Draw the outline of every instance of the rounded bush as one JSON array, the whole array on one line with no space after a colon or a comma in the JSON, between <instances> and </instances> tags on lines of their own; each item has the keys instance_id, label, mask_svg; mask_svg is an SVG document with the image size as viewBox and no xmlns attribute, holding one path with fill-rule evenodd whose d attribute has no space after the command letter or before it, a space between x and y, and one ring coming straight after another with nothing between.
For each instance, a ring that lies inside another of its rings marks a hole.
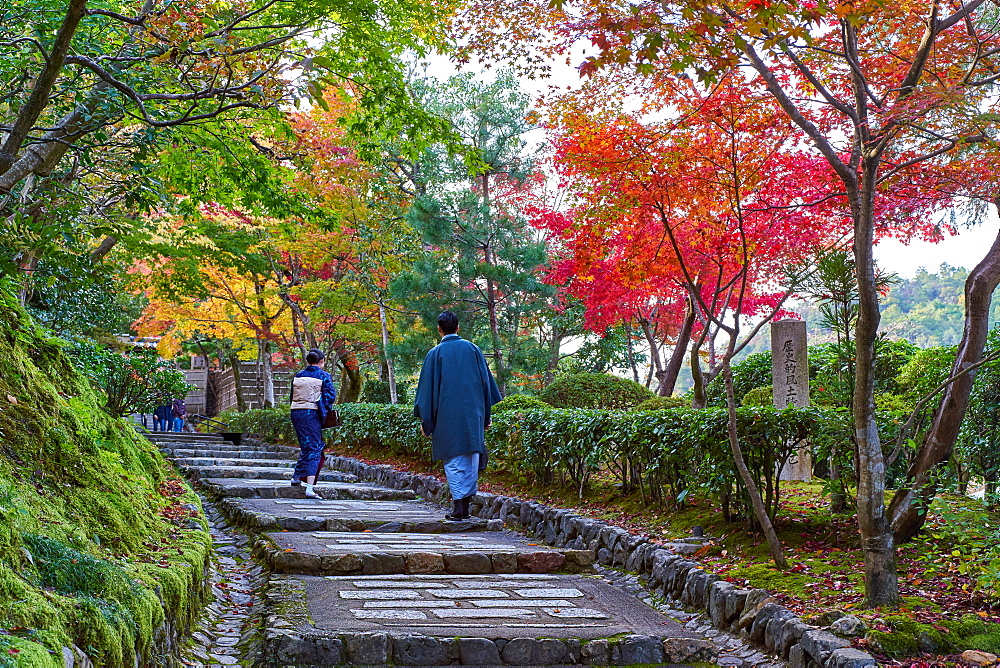
<instances>
[{"instance_id":1,"label":"rounded bush","mask_svg":"<svg viewBox=\"0 0 1000 668\"><path fill-rule=\"evenodd\" d=\"M391 404L390 392L388 381L377 379L366 380L363 386L360 403L385 404ZM404 404L409 402L407 387L403 384L397 382L397 403Z\"/></svg>"},{"instance_id":2,"label":"rounded bush","mask_svg":"<svg viewBox=\"0 0 1000 668\"><path fill-rule=\"evenodd\" d=\"M636 406L634 410L656 410L682 408L686 408L690 407L690 402L686 399L682 397L672 396L657 396L646 400Z\"/></svg>"},{"instance_id":3,"label":"rounded bush","mask_svg":"<svg viewBox=\"0 0 1000 668\"><path fill-rule=\"evenodd\" d=\"M750 390L743 396L742 403L743 406L773 406L773 389L771 385L759 387Z\"/></svg>"},{"instance_id":4,"label":"rounded bush","mask_svg":"<svg viewBox=\"0 0 1000 668\"><path fill-rule=\"evenodd\" d=\"M550 405L559 408L630 409L655 396L651 391L634 381L602 373L577 373L560 377L542 391L539 398Z\"/></svg>"},{"instance_id":5,"label":"rounded bush","mask_svg":"<svg viewBox=\"0 0 1000 668\"><path fill-rule=\"evenodd\" d=\"M514 394L506 397L491 408L491 413L495 414L507 411L518 410L545 409L552 408L549 404L537 398L531 396L520 394Z\"/></svg>"}]
</instances>

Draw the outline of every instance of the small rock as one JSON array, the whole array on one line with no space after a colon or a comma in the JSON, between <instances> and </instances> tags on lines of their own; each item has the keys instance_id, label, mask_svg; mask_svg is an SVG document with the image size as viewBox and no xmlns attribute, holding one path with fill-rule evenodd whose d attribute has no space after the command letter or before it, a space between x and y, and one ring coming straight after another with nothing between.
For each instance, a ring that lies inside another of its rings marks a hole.
<instances>
[{"instance_id":1,"label":"small rock","mask_svg":"<svg viewBox=\"0 0 1000 668\"><path fill-rule=\"evenodd\" d=\"M812 624L822 627L833 625L831 624L848 615L842 611L837 610L827 610L817 615L809 620Z\"/></svg>"},{"instance_id":2,"label":"small rock","mask_svg":"<svg viewBox=\"0 0 1000 668\"><path fill-rule=\"evenodd\" d=\"M518 565L520 570L532 573L547 573L561 568L566 561L566 557L562 553L551 551L541 551L537 552L518 554L517 559Z\"/></svg>"},{"instance_id":3,"label":"small rock","mask_svg":"<svg viewBox=\"0 0 1000 668\"><path fill-rule=\"evenodd\" d=\"M978 666L990 666L998 664L998 657L995 655L987 652L976 650L967 650L962 653L961 658L963 662Z\"/></svg>"},{"instance_id":4,"label":"small rock","mask_svg":"<svg viewBox=\"0 0 1000 668\"><path fill-rule=\"evenodd\" d=\"M846 615L829 624L829 630L836 635L845 638L863 637L867 631L865 623L858 617L851 615Z\"/></svg>"}]
</instances>

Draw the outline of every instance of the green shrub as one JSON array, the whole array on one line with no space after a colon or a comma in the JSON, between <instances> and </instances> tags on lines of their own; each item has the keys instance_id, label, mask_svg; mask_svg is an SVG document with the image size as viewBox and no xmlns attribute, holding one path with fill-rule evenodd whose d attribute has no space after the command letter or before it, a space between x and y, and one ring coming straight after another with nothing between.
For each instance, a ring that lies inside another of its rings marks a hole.
<instances>
[{"instance_id":1,"label":"green shrub","mask_svg":"<svg viewBox=\"0 0 1000 668\"><path fill-rule=\"evenodd\" d=\"M642 402L633 409L642 411L681 408L689 407L690 403L686 398L675 396L670 396L664 397L660 396L656 396Z\"/></svg>"},{"instance_id":2,"label":"green shrub","mask_svg":"<svg viewBox=\"0 0 1000 668\"><path fill-rule=\"evenodd\" d=\"M560 408L630 409L655 396L651 391L634 381L602 373L577 373L560 377L541 392L539 398L550 405Z\"/></svg>"},{"instance_id":3,"label":"green shrub","mask_svg":"<svg viewBox=\"0 0 1000 668\"><path fill-rule=\"evenodd\" d=\"M770 352L751 353L744 359L732 365L734 394L737 406L742 405L744 395L752 389L772 384L772 357ZM707 405L714 407L726 407L726 401L724 381L720 373L706 388L707 400Z\"/></svg>"},{"instance_id":4,"label":"green shrub","mask_svg":"<svg viewBox=\"0 0 1000 668\"><path fill-rule=\"evenodd\" d=\"M388 381L377 379L365 380L360 400L361 403L385 404L391 404L391 399L389 385ZM397 404L405 404L409 403L408 389L406 385L397 382Z\"/></svg>"},{"instance_id":5,"label":"green shrub","mask_svg":"<svg viewBox=\"0 0 1000 668\"><path fill-rule=\"evenodd\" d=\"M773 397L773 387L770 385L765 386L752 389L743 396L742 403L743 406L774 406Z\"/></svg>"},{"instance_id":6,"label":"green shrub","mask_svg":"<svg viewBox=\"0 0 1000 668\"><path fill-rule=\"evenodd\" d=\"M531 396L520 394L509 395L492 407L491 412L494 415L507 411L516 410L520 411L534 409L547 409L552 407L549 404L537 398Z\"/></svg>"},{"instance_id":7,"label":"green shrub","mask_svg":"<svg viewBox=\"0 0 1000 668\"><path fill-rule=\"evenodd\" d=\"M290 409L286 406L278 406L272 408L248 410L244 412L228 411L219 414L215 419L226 424L229 431L251 434L272 442L295 444L295 434L290 417ZM215 430L218 425L210 424L208 429Z\"/></svg>"},{"instance_id":8,"label":"green shrub","mask_svg":"<svg viewBox=\"0 0 1000 668\"><path fill-rule=\"evenodd\" d=\"M430 457L430 439L423 437L420 430L420 421L415 417L412 407L387 404L368 404L356 403L339 406L342 422L341 428L325 430L327 442L333 446L350 444L370 448L374 454L381 452L397 453Z\"/></svg>"},{"instance_id":9,"label":"green shrub","mask_svg":"<svg viewBox=\"0 0 1000 668\"><path fill-rule=\"evenodd\" d=\"M159 358L155 351L138 348L123 354L85 341L77 341L68 352L76 367L89 378L92 384L103 393L105 400L105 410L114 417L123 417L136 413L150 413L158 406L169 404L174 398L187 396L189 389L182 372L174 369L172 363Z\"/></svg>"}]
</instances>

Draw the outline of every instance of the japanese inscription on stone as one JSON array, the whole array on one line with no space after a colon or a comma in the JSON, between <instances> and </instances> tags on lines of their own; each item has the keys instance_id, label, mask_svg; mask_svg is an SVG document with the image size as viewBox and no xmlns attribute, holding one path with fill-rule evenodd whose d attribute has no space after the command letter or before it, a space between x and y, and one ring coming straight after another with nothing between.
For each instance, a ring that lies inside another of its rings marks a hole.
<instances>
[{"instance_id":1,"label":"japanese inscription on stone","mask_svg":"<svg viewBox=\"0 0 1000 668\"><path fill-rule=\"evenodd\" d=\"M774 405L778 408L795 407L800 408L809 406L809 377L806 335L806 322L797 320L783 320L771 324L772 375L773 383L772 388ZM781 480L809 480L811 476L811 455L807 445L797 450L782 469Z\"/></svg>"}]
</instances>

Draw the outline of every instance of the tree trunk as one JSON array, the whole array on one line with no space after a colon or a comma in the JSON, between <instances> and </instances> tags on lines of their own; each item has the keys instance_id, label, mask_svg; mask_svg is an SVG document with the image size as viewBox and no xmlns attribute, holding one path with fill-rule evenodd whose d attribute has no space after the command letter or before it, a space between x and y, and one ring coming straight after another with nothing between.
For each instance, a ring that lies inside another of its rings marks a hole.
<instances>
[{"instance_id":1,"label":"tree trunk","mask_svg":"<svg viewBox=\"0 0 1000 668\"><path fill-rule=\"evenodd\" d=\"M543 384L546 386L552 383L555 378L555 373L558 368L558 365L561 358L561 350L560 352L562 338L561 333L558 327L553 326L550 339L548 342L548 359L546 371L543 377Z\"/></svg>"},{"instance_id":2,"label":"tree trunk","mask_svg":"<svg viewBox=\"0 0 1000 668\"><path fill-rule=\"evenodd\" d=\"M358 401L362 390L362 379L361 372L354 353L342 350L338 352L339 362L341 366L340 391L338 394L337 403L354 403Z\"/></svg>"},{"instance_id":3,"label":"tree trunk","mask_svg":"<svg viewBox=\"0 0 1000 668\"><path fill-rule=\"evenodd\" d=\"M781 569L788 569L788 564L783 554L781 543L777 536L758 488L749 471L739 441L736 422L737 418L731 364L731 355L727 354L723 361L723 372L727 402L728 428L729 441L736 467L750 497L755 517L763 532L767 541L769 550L776 566Z\"/></svg>"},{"instance_id":4,"label":"tree trunk","mask_svg":"<svg viewBox=\"0 0 1000 668\"><path fill-rule=\"evenodd\" d=\"M392 404L398 404L398 399L395 372L394 365L394 361L387 351L390 343L385 304L379 303L379 310L382 334L383 350L386 368L386 378L389 386L390 400Z\"/></svg>"},{"instance_id":5,"label":"tree trunk","mask_svg":"<svg viewBox=\"0 0 1000 668\"><path fill-rule=\"evenodd\" d=\"M657 390L658 396L672 396L674 389L682 366L695 319L694 308L689 300L682 328L678 334L675 348L664 370L663 376L660 380Z\"/></svg>"},{"instance_id":6,"label":"tree trunk","mask_svg":"<svg viewBox=\"0 0 1000 668\"><path fill-rule=\"evenodd\" d=\"M929 506L937 491L936 472L951 456L966 411L976 372L975 370L960 376L948 386L933 419L931 428L907 474L907 483L897 491L889 507L889 512L893 533L897 542L909 540L916 535L925 522ZM965 317L963 334L951 372L953 377L982 359L989 329L989 315L992 293L1000 283L1000 233L987 254L970 273L965 284Z\"/></svg>"},{"instance_id":7,"label":"tree trunk","mask_svg":"<svg viewBox=\"0 0 1000 668\"><path fill-rule=\"evenodd\" d=\"M238 412L246 412L246 405L244 397L240 367L240 362L235 352L231 350L228 353L228 358L233 374L235 395L236 399Z\"/></svg>"},{"instance_id":8,"label":"tree trunk","mask_svg":"<svg viewBox=\"0 0 1000 668\"><path fill-rule=\"evenodd\" d=\"M639 374L633 344L633 334L630 320L625 320L624 327L626 337L627 351L627 356L630 368L631 368L634 382L638 384L639 382Z\"/></svg>"},{"instance_id":9,"label":"tree trunk","mask_svg":"<svg viewBox=\"0 0 1000 668\"><path fill-rule=\"evenodd\" d=\"M70 0L63 22L55 37L51 52L44 57L45 65L42 71L35 79L31 94L26 102L21 108L12 127L8 128L8 134L0 150L0 174L8 171L15 162L17 155L35 123L41 116L44 109L48 106L51 90L70 50L72 39L85 12L86 0Z\"/></svg>"},{"instance_id":10,"label":"tree trunk","mask_svg":"<svg viewBox=\"0 0 1000 668\"><path fill-rule=\"evenodd\" d=\"M690 351L690 361L693 384L692 389L692 407L698 409L705 408L707 401L706 384L700 363L699 348L698 344L693 344Z\"/></svg>"},{"instance_id":11,"label":"tree trunk","mask_svg":"<svg viewBox=\"0 0 1000 668\"><path fill-rule=\"evenodd\" d=\"M855 337L856 353L856 379L853 398L853 414L859 461L857 495L858 520L864 554L865 604L869 607L898 607L899 599L894 542L885 507L885 465L876 422L874 399L875 343L880 318L873 252L874 240L874 203L875 183L878 159L866 158L861 175L862 186L848 189L854 221L854 251L858 284L859 306Z\"/></svg>"},{"instance_id":12,"label":"tree trunk","mask_svg":"<svg viewBox=\"0 0 1000 668\"><path fill-rule=\"evenodd\" d=\"M657 380L657 387L661 387L665 372L661 360L660 351L661 346L658 343L650 319L644 317L637 319L640 325L650 350L650 372Z\"/></svg>"},{"instance_id":13,"label":"tree trunk","mask_svg":"<svg viewBox=\"0 0 1000 668\"><path fill-rule=\"evenodd\" d=\"M847 505L845 492L842 479L843 472L836 460L838 454L835 443L832 447L828 461L829 471L829 478L831 486L829 509L831 513L841 513L845 512Z\"/></svg>"},{"instance_id":14,"label":"tree trunk","mask_svg":"<svg viewBox=\"0 0 1000 668\"><path fill-rule=\"evenodd\" d=\"M91 252L90 257L91 261L95 263L103 259L114 247L118 243L118 238L113 236L108 236L93 250Z\"/></svg>"},{"instance_id":15,"label":"tree trunk","mask_svg":"<svg viewBox=\"0 0 1000 668\"><path fill-rule=\"evenodd\" d=\"M263 407L270 408L275 406L274 377L270 342L262 341L259 353L261 373L263 381Z\"/></svg>"}]
</instances>

